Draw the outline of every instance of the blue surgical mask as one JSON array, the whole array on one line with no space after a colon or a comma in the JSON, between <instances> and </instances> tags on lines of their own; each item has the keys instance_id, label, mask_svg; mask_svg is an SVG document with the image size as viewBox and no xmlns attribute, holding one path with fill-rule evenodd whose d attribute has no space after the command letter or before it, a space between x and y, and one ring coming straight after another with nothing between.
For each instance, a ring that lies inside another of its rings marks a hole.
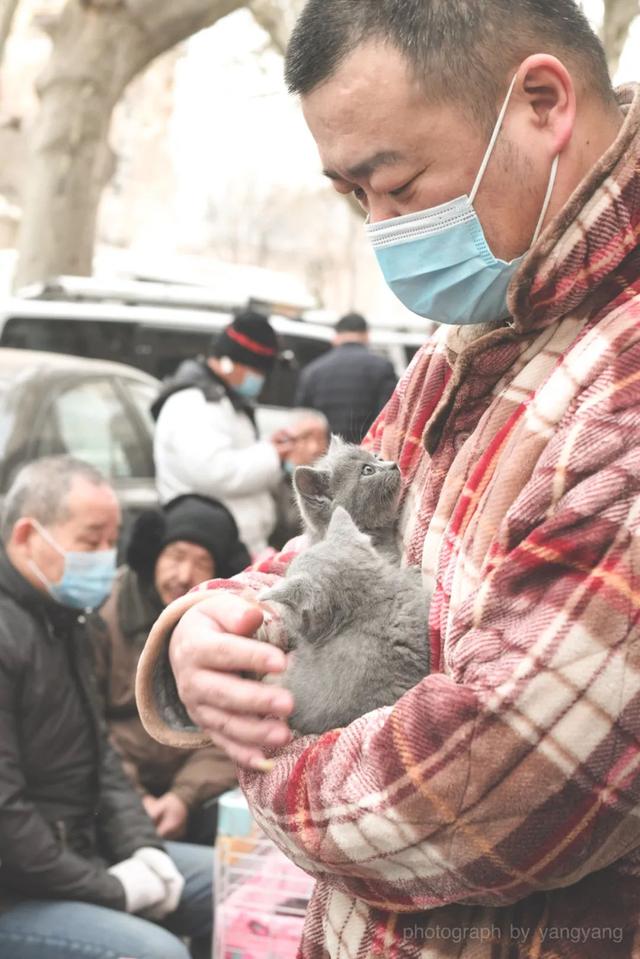
<instances>
[{"instance_id":1,"label":"blue surgical mask","mask_svg":"<svg viewBox=\"0 0 640 959\"><path fill-rule=\"evenodd\" d=\"M253 400L257 399L261 392L265 382L266 376L256 373L247 373L242 383L234 388L240 395L248 399Z\"/></svg>"},{"instance_id":2,"label":"blue surgical mask","mask_svg":"<svg viewBox=\"0 0 640 959\"><path fill-rule=\"evenodd\" d=\"M510 283L525 256L506 262L493 256L474 206L475 200L502 128L515 83L514 76L471 193L426 211L410 214L367 226L367 231L387 283L398 298L407 308L417 314L441 324L461 325L480 324L508 318L507 294ZM550 204L556 179L559 160L557 155L553 162L547 193L532 244L538 239Z\"/></svg>"},{"instance_id":3,"label":"blue surgical mask","mask_svg":"<svg viewBox=\"0 0 640 959\"><path fill-rule=\"evenodd\" d=\"M34 524L43 538L64 558L64 568L61 580L57 583L51 583L35 563L31 562L33 570L46 587L53 599L62 605L78 609L96 609L107 597L111 591L116 574L116 550L112 549L92 552L72 551L65 551L39 522L34 520Z\"/></svg>"}]
</instances>

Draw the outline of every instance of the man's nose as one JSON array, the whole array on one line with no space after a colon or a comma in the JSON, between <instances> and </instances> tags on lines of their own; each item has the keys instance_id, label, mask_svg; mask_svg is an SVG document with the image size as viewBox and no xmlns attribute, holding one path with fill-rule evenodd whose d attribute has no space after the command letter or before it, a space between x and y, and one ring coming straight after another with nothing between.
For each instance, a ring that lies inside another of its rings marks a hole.
<instances>
[{"instance_id":1,"label":"man's nose","mask_svg":"<svg viewBox=\"0 0 640 959\"><path fill-rule=\"evenodd\" d=\"M398 208L397 204L392 197L382 197L370 199L369 206L368 224L372 225L401 216L403 211Z\"/></svg>"},{"instance_id":2,"label":"man's nose","mask_svg":"<svg viewBox=\"0 0 640 959\"><path fill-rule=\"evenodd\" d=\"M193 568L191 563L187 562L183 562L178 567L178 579L181 584L190 584L193 577Z\"/></svg>"}]
</instances>

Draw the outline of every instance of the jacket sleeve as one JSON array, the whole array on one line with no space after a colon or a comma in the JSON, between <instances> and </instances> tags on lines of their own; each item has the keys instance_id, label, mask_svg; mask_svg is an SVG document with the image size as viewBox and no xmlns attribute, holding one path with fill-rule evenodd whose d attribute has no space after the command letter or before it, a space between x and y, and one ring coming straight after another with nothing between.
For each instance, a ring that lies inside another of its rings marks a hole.
<instances>
[{"instance_id":1,"label":"jacket sleeve","mask_svg":"<svg viewBox=\"0 0 640 959\"><path fill-rule=\"evenodd\" d=\"M176 774L170 788L171 792L179 796L190 809L199 806L207 800L217 796L237 785L237 776L234 764L223 751L213 746L190 752Z\"/></svg>"},{"instance_id":2,"label":"jacket sleeve","mask_svg":"<svg viewBox=\"0 0 640 959\"><path fill-rule=\"evenodd\" d=\"M165 438L164 445L157 440L156 453L158 469L162 469L165 457L171 473L193 492L218 498L249 496L271 490L282 477L279 455L270 441L258 441L244 449L235 449L233 445L233 432L236 422L226 408L228 401L218 403L219 414L213 423L210 412L211 403L207 403L202 393L197 390L186 390L170 397L161 413L157 428L159 435Z\"/></svg>"},{"instance_id":3,"label":"jacket sleeve","mask_svg":"<svg viewBox=\"0 0 640 959\"><path fill-rule=\"evenodd\" d=\"M395 371L391 363L385 362L384 368L381 370L381 374L378 385L377 396L377 405L376 414L382 410L386 405L395 391L398 381Z\"/></svg>"},{"instance_id":4,"label":"jacket sleeve","mask_svg":"<svg viewBox=\"0 0 640 959\"><path fill-rule=\"evenodd\" d=\"M102 843L106 853L114 863L128 858L139 848L148 846L164 849L164 845L157 835L154 825L145 810L140 797L134 786L126 776L119 756L104 734L102 740L102 755L100 767L100 798L97 822Z\"/></svg>"},{"instance_id":5,"label":"jacket sleeve","mask_svg":"<svg viewBox=\"0 0 640 959\"><path fill-rule=\"evenodd\" d=\"M313 407L312 384L311 376L312 372L309 367L301 372L296 391L295 400L295 406L300 407Z\"/></svg>"},{"instance_id":6,"label":"jacket sleeve","mask_svg":"<svg viewBox=\"0 0 640 959\"><path fill-rule=\"evenodd\" d=\"M277 754L275 769L267 775L241 772L240 779L257 819L274 841L302 868L378 908L409 912L459 903L499 906L514 903L533 893L571 885L604 868L639 846L637 814L640 794L640 446L628 444L630 435L640 436L640 414L632 431L621 430L619 415L589 428L576 417L561 437L556 437L509 513L498 538L502 548L488 560L481 587L462 604L446 627L446 672L429 676L394 706L361 718L347 729L297 741ZM585 470L595 451L602 461L595 473ZM434 600L430 628L439 631L438 604Z\"/></svg>"},{"instance_id":7,"label":"jacket sleeve","mask_svg":"<svg viewBox=\"0 0 640 959\"><path fill-rule=\"evenodd\" d=\"M21 767L20 750L16 717L19 704L16 693L23 679L18 661L12 651L8 636L0 653L0 858L2 862L3 882L16 892L32 898L78 900L120 910L125 908L124 891L119 881L105 870L60 844L34 804L27 798L25 782Z\"/></svg>"}]
</instances>

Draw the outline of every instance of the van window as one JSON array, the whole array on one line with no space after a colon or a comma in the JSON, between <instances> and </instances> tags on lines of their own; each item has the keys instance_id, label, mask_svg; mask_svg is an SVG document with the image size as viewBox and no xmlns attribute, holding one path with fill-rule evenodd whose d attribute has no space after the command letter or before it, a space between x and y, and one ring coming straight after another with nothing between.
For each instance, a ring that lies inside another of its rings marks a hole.
<instances>
[{"instance_id":1,"label":"van window","mask_svg":"<svg viewBox=\"0 0 640 959\"><path fill-rule=\"evenodd\" d=\"M132 357L128 362L160 379L164 379L174 373L183 360L207 354L215 332L199 332L142 326L136 328Z\"/></svg>"},{"instance_id":2,"label":"van window","mask_svg":"<svg viewBox=\"0 0 640 959\"><path fill-rule=\"evenodd\" d=\"M45 351L68 354L88 358L125 362L131 362L134 324L118 322L40 317L10 317L6 320L0 343L7 347Z\"/></svg>"}]
</instances>

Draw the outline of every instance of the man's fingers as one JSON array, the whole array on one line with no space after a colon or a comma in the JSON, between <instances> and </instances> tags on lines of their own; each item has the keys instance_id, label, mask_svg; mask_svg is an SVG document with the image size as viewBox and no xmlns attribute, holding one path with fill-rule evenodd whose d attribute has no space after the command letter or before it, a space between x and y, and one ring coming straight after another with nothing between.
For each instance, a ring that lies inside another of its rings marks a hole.
<instances>
[{"instance_id":1,"label":"man's fingers","mask_svg":"<svg viewBox=\"0 0 640 959\"><path fill-rule=\"evenodd\" d=\"M260 673L265 673L282 671L286 665L286 659L282 651L262 642L233 635L221 633L213 637L201 637L198 642L200 647L198 657L198 665L205 668L228 672L236 672L240 671ZM272 664L276 664L276 669L272 671Z\"/></svg>"},{"instance_id":2,"label":"man's fingers","mask_svg":"<svg viewBox=\"0 0 640 959\"><path fill-rule=\"evenodd\" d=\"M221 632L235 635L248 637L253 636L263 621L263 614L258 604L250 603L244 598L230 592L220 591L209 599L204 600L195 607L193 611L209 617L218 627Z\"/></svg>"},{"instance_id":3,"label":"man's fingers","mask_svg":"<svg viewBox=\"0 0 640 959\"><path fill-rule=\"evenodd\" d=\"M206 601L189 611L175 629L170 646L170 656L174 672L179 677L183 671L182 666L188 667L184 672L190 672L194 668L235 672L249 671L258 673L281 672L286 668L286 659L282 651L266 643L228 632L229 626L224 627L214 619ZM243 625L258 628L263 618L262 610L248 606ZM239 602L246 608L244 601Z\"/></svg>"},{"instance_id":4,"label":"man's fingers","mask_svg":"<svg viewBox=\"0 0 640 959\"><path fill-rule=\"evenodd\" d=\"M246 670L254 671L256 657L249 651L244 654L236 649L237 644L251 641L242 641L235 637L229 637L231 649L223 649L214 662L187 672L178 683L178 693L191 711L201 705L215 705L218 709L262 715L289 716L293 709L293 698L287 690L273 685L243 679L232 673ZM224 636L220 644L225 645Z\"/></svg>"},{"instance_id":5,"label":"man's fingers","mask_svg":"<svg viewBox=\"0 0 640 959\"><path fill-rule=\"evenodd\" d=\"M275 719L262 719L249 715L225 711L203 703L195 712L194 720L212 737L244 747L254 747L261 756L261 747L280 747L288 744L292 738L291 730L285 723Z\"/></svg>"},{"instance_id":6,"label":"man's fingers","mask_svg":"<svg viewBox=\"0 0 640 959\"><path fill-rule=\"evenodd\" d=\"M242 679L233 675L202 670L194 672L188 682L189 687L187 699L192 708L212 706L219 713L248 714L252 718L272 716L280 718L288 717L293 710L293 698L290 692L280 687Z\"/></svg>"},{"instance_id":7,"label":"man's fingers","mask_svg":"<svg viewBox=\"0 0 640 959\"><path fill-rule=\"evenodd\" d=\"M253 747L244 746L225 739L212 733L211 738L213 743L226 752L229 757L239 766L251 770L257 770L265 772L269 771L273 765L272 761L268 760L261 751Z\"/></svg>"}]
</instances>

